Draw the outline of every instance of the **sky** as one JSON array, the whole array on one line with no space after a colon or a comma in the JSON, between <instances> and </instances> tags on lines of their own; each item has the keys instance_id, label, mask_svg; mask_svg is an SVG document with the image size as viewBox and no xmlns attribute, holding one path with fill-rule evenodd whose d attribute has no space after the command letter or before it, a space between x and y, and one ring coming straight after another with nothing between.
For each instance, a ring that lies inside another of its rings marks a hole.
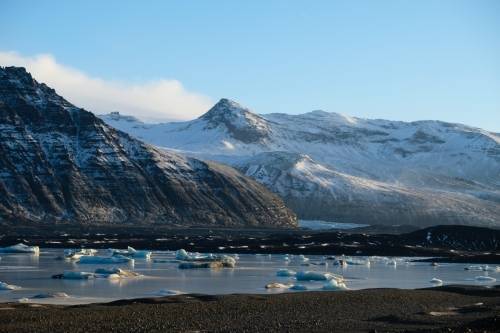
<instances>
[{"instance_id":1,"label":"sky","mask_svg":"<svg viewBox=\"0 0 500 333\"><path fill-rule=\"evenodd\" d=\"M242 1L123 1L50 1L0 0L0 65L25 65L37 80L48 83L70 101L97 113L117 111L147 120L186 120L199 116L220 98L231 98L258 113L282 112L296 114L318 109L359 117L409 121L433 119L463 123L500 133L500 0L411 0L281 1L268 0Z\"/></svg>"}]
</instances>

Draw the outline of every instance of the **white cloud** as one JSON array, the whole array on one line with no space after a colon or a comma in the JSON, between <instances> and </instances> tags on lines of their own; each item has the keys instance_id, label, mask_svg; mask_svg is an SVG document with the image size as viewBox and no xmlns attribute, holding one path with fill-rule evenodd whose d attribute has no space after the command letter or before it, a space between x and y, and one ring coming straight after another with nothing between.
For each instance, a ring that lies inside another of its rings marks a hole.
<instances>
[{"instance_id":1,"label":"white cloud","mask_svg":"<svg viewBox=\"0 0 500 333\"><path fill-rule=\"evenodd\" d=\"M27 57L14 52L0 52L0 66L24 66L38 82L42 82L55 89L58 93L75 105L82 107L96 114L108 113L112 111L118 111L124 114L133 115L144 120L158 120L162 119L179 120L191 119L200 115L208 110L212 104L211 99L206 96L192 92L186 90L178 80L166 79L153 81L142 84L135 84L119 81L106 80L88 75L81 71L61 64L50 54L43 54Z\"/></svg>"}]
</instances>

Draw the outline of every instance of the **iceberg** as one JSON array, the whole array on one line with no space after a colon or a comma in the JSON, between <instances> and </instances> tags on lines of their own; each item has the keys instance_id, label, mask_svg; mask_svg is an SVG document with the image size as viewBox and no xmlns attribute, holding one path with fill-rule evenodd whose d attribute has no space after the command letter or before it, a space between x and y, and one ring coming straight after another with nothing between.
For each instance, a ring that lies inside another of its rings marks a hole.
<instances>
[{"instance_id":1,"label":"iceberg","mask_svg":"<svg viewBox=\"0 0 500 333\"><path fill-rule=\"evenodd\" d=\"M124 270L120 268L119 268L114 267L110 269L106 268L99 268L95 270L95 273L96 277L113 278L127 278L138 277L142 275L140 274L132 271Z\"/></svg>"},{"instance_id":2,"label":"iceberg","mask_svg":"<svg viewBox=\"0 0 500 333\"><path fill-rule=\"evenodd\" d=\"M430 283L438 285L444 284L442 283L444 282L440 279L436 278L432 278L430 281Z\"/></svg>"},{"instance_id":3,"label":"iceberg","mask_svg":"<svg viewBox=\"0 0 500 333\"><path fill-rule=\"evenodd\" d=\"M476 271L482 271L484 270L482 266L478 265L472 265L464 268L465 270Z\"/></svg>"},{"instance_id":4,"label":"iceberg","mask_svg":"<svg viewBox=\"0 0 500 333\"><path fill-rule=\"evenodd\" d=\"M68 260L77 260L81 258L83 256L94 256L97 252L97 250L91 249L67 249L65 250L64 251L64 258Z\"/></svg>"},{"instance_id":5,"label":"iceberg","mask_svg":"<svg viewBox=\"0 0 500 333\"><path fill-rule=\"evenodd\" d=\"M137 259L144 259L149 260L151 257L152 253L151 251L143 250L137 250L134 248L129 246L128 245L127 250L113 249L109 249L110 252L112 256L121 255L121 256L125 256Z\"/></svg>"},{"instance_id":6,"label":"iceberg","mask_svg":"<svg viewBox=\"0 0 500 333\"><path fill-rule=\"evenodd\" d=\"M52 278L55 279L60 279L79 280L86 280L95 278L95 277L94 273L87 272L69 271L64 271L64 273L60 274L53 275Z\"/></svg>"},{"instance_id":7,"label":"iceberg","mask_svg":"<svg viewBox=\"0 0 500 333\"><path fill-rule=\"evenodd\" d=\"M223 268L224 266L222 262L216 261L210 261L206 262L186 262L179 264L178 268L181 269L196 269L205 268L216 269Z\"/></svg>"},{"instance_id":8,"label":"iceberg","mask_svg":"<svg viewBox=\"0 0 500 333\"><path fill-rule=\"evenodd\" d=\"M115 255L110 257L96 256L81 256L78 262L80 264L114 264L121 263L134 264L134 259L125 256L119 255Z\"/></svg>"},{"instance_id":9,"label":"iceberg","mask_svg":"<svg viewBox=\"0 0 500 333\"><path fill-rule=\"evenodd\" d=\"M153 295L162 297L169 296L179 295L184 294L184 292L175 290L163 289L158 290L158 291L151 293Z\"/></svg>"},{"instance_id":10,"label":"iceberg","mask_svg":"<svg viewBox=\"0 0 500 333\"><path fill-rule=\"evenodd\" d=\"M215 256L211 254L207 255L202 255L198 253L189 253L183 249L182 249L175 251L175 257L177 260L188 261L209 260L213 260Z\"/></svg>"},{"instance_id":11,"label":"iceberg","mask_svg":"<svg viewBox=\"0 0 500 333\"><path fill-rule=\"evenodd\" d=\"M0 281L0 291L13 290L18 290L22 288L19 286L9 284Z\"/></svg>"},{"instance_id":12,"label":"iceberg","mask_svg":"<svg viewBox=\"0 0 500 333\"><path fill-rule=\"evenodd\" d=\"M309 289L304 285L299 284L295 284L293 285L288 289L299 291L305 291Z\"/></svg>"},{"instance_id":13,"label":"iceberg","mask_svg":"<svg viewBox=\"0 0 500 333\"><path fill-rule=\"evenodd\" d=\"M1 248L0 249L0 253L27 253L39 255L40 250L38 246L30 246L21 243L14 245Z\"/></svg>"},{"instance_id":14,"label":"iceberg","mask_svg":"<svg viewBox=\"0 0 500 333\"><path fill-rule=\"evenodd\" d=\"M277 283L279 282L273 282L275 283L270 283L265 286L266 289L287 289L291 287L291 285L287 284Z\"/></svg>"},{"instance_id":15,"label":"iceberg","mask_svg":"<svg viewBox=\"0 0 500 333\"><path fill-rule=\"evenodd\" d=\"M476 276L475 279L476 281L483 282L496 282L496 279L492 277L486 276Z\"/></svg>"},{"instance_id":16,"label":"iceberg","mask_svg":"<svg viewBox=\"0 0 500 333\"><path fill-rule=\"evenodd\" d=\"M277 276L284 277L291 277L296 275L296 272L292 270L286 269L279 269L276 274Z\"/></svg>"},{"instance_id":17,"label":"iceberg","mask_svg":"<svg viewBox=\"0 0 500 333\"><path fill-rule=\"evenodd\" d=\"M323 285L322 289L325 290L331 291L344 290L348 290L344 282L341 282L334 279L332 279Z\"/></svg>"},{"instance_id":18,"label":"iceberg","mask_svg":"<svg viewBox=\"0 0 500 333\"><path fill-rule=\"evenodd\" d=\"M327 273L312 271L301 271L296 273L296 277L297 281L325 281L334 279L338 281L343 281L343 277L331 273Z\"/></svg>"},{"instance_id":19,"label":"iceberg","mask_svg":"<svg viewBox=\"0 0 500 333\"><path fill-rule=\"evenodd\" d=\"M67 298L71 297L67 294L63 292L55 292L53 293L44 293L38 294L32 297L32 299L38 299L55 298Z\"/></svg>"}]
</instances>

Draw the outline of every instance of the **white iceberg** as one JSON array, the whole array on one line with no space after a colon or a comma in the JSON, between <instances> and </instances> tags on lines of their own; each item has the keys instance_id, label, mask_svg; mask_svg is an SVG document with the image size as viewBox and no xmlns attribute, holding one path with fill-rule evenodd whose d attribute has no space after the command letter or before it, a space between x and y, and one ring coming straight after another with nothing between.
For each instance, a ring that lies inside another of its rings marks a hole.
<instances>
[{"instance_id":1,"label":"white iceberg","mask_svg":"<svg viewBox=\"0 0 500 333\"><path fill-rule=\"evenodd\" d=\"M343 281L343 277L330 273L319 272L313 271L299 271L301 272L297 272L295 276L298 281L325 281L329 280L334 279L338 281Z\"/></svg>"},{"instance_id":2,"label":"white iceberg","mask_svg":"<svg viewBox=\"0 0 500 333\"><path fill-rule=\"evenodd\" d=\"M95 270L95 273L96 277L109 278L107 279L126 278L139 277L142 275L141 274L131 271L121 269L121 268L114 267L110 269L108 268L99 268Z\"/></svg>"},{"instance_id":3,"label":"white iceberg","mask_svg":"<svg viewBox=\"0 0 500 333\"><path fill-rule=\"evenodd\" d=\"M14 245L1 248L0 249L0 253L27 253L39 255L40 250L38 246L30 246L21 243Z\"/></svg>"},{"instance_id":4,"label":"white iceberg","mask_svg":"<svg viewBox=\"0 0 500 333\"><path fill-rule=\"evenodd\" d=\"M109 252L110 250L112 256L114 256L118 255L130 257L138 259L144 259L148 260L151 258L152 252L147 250L137 250L134 248L129 246L128 245L127 250L113 249L109 249Z\"/></svg>"},{"instance_id":5,"label":"white iceberg","mask_svg":"<svg viewBox=\"0 0 500 333\"><path fill-rule=\"evenodd\" d=\"M293 285L288 284L284 284L276 282L272 283L270 283L265 286L266 289L288 289Z\"/></svg>"},{"instance_id":6,"label":"white iceberg","mask_svg":"<svg viewBox=\"0 0 500 333\"><path fill-rule=\"evenodd\" d=\"M175 257L177 260L190 261L207 260L214 259L214 255L210 254L206 255L202 255L198 253L189 253L183 249L182 249L175 251Z\"/></svg>"},{"instance_id":7,"label":"white iceberg","mask_svg":"<svg viewBox=\"0 0 500 333\"><path fill-rule=\"evenodd\" d=\"M444 284L442 283L444 282L440 279L436 278L432 278L430 281L430 283L438 285Z\"/></svg>"},{"instance_id":8,"label":"white iceberg","mask_svg":"<svg viewBox=\"0 0 500 333\"><path fill-rule=\"evenodd\" d=\"M81 258L83 256L94 256L97 252L97 250L91 249L67 249L65 250L64 251L64 258L68 260L77 260Z\"/></svg>"},{"instance_id":9,"label":"white iceberg","mask_svg":"<svg viewBox=\"0 0 500 333\"><path fill-rule=\"evenodd\" d=\"M32 297L32 299L39 299L56 298L67 298L71 297L67 294L63 292L55 292L53 293L44 293L38 294Z\"/></svg>"},{"instance_id":10,"label":"white iceberg","mask_svg":"<svg viewBox=\"0 0 500 333\"><path fill-rule=\"evenodd\" d=\"M184 292L175 290L163 289L161 289L155 292L151 293L153 295L162 297L167 296L171 296L184 294Z\"/></svg>"},{"instance_id":11,"label":"white iceberg","mask_svg":"<svg viewBox=\"0 0 500 333\"><path fill-rule=\"evenodd\" d=\"M288 269L279 269L276 274L277 276L284 277L291 277L296 275L296 272L292 270Z\"/></svg>"},{"instance_id":12,"label":"white iceberg","mask_svg":"<svg viewBox=\"0 0 500 333\"><path fill-rule=\"evenodd\" d=\"M305 262L304 263L309 261L309 258L308 258L303 255L299 255L299 259L301 262Z\"/></svg>"},{"instance_id":13,"label":"white iceberg","mask_svg":"<svg viewBox=\"0 0 500 333\"><path fill-rule=\"evenodd\" d=\"M345 284L344 282L338 281L334 279L332 279L323 285L322 289L324 290L333 291L342 290L346 290L348 289Z\"/></svg>"},{"instance_id":14,"label":"white iceberg","mask_svg":"<svg viewBox=\"0 0 500 333\"><path fill-rule=\"evenodd\" d=\"M96 256L83 256L79 259L78 263L81 264L112 264L123 263L134 264L134 259L125 256L119 255L115 255L110 257Z\"/></svg>"},{"instance_id":15,"label":"white iceberg","mask_svg":"<svg viewBox=\"0 0 500 333\"><path fill-rule=\"evenodd\" d=\"M485 282L496 282L496 279L492 277L486 276L476 276L475 279L476 281Z\"/></svg>"},{"instance_id":16,"label":"white iceberg","mask_svg":"<svg viewBox=\"0 0 500 333\"><path fill-rule=\"evenodd\" d=\"M464 268L465 270L476 271L484 271L484 270L483 266L477 265L472 265Z\"/></svg>"},{"instance_id":17,"label":"white iceberg","mask_svg":"<svg viewBox=\"0 0 500 333\"><path fill-rule=\"evenodd\" d=\"M0 281L0 291L13 290L18 290L22 288L19 286L9 284Z\"/></svg>"}]
</instances>

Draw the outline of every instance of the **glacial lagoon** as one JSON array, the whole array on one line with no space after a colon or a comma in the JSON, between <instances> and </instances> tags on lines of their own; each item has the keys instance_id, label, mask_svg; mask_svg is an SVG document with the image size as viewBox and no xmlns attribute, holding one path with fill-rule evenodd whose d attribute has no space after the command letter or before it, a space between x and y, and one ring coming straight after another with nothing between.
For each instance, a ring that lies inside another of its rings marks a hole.
<instances>
[{"instance_id":1,"label":"glacial lagoon","mask_svg":"<svg viewBox=\"0 0 500 333\"><path fill-rule=\"evenodd\" d=\"M418 258L392 257L354 257L342 258L349 263L345 265L335 265L333 258L312 255L305 258L298 256L245 254L237 255L237 263L235 268L208 269L179 269L179 262L175 260L175 251L153 251L150 259L135 259L133 263L95 264L82 264L62 259L64 253L62 249L51 249L43 248L38 255L0 253L0 281L10 285L19 286L21 289L0 291L0 302L23 301L27 302L73 304L111 301L119 299L161 296L176 292L206 294L224 294L239 293L264 294L282 292L299 292L288 289L266 289L265 286L272 283L297 284L295 276L276 276L279 269L288 269L295 272L313 271L343 276L348 289L379 288L402 288L407 289L431 287L439 284L440 279L443 285L450 284L494 285L496 280L500 279L500 268L494 266L462 264L445 264L433 265L427 262L411 262ZM66 271L81 272L94 272L100 268L112 268L117 267L139 273L140 277L118 279L96 278L84 280L74 279L53 279L52 276ZM326 281L300 281L300 285L310 290L321 290ZM50 294L65 293L70 297L54 298L42 298ZM96 255L108 255L108 250L100 250ZM40 299L32 299L36 295L43 295Z\"/></svg>"}]
</instances>

